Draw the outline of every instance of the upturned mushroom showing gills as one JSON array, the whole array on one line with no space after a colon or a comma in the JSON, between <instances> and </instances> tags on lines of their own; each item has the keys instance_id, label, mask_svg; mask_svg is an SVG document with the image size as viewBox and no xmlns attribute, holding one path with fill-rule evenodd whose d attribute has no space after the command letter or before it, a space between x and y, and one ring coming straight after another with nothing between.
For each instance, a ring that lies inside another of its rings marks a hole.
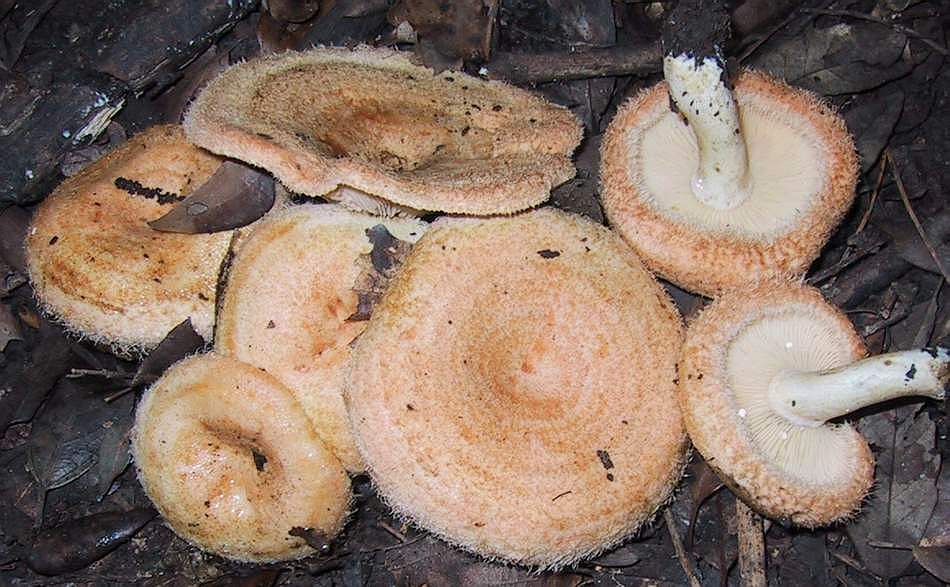
<instances>
[{"instance_id":1,"label":"upturned mushroom showing gills","mask_svg":"<svg viewBox=\"0 0 950 587\"><path fill-rule=\"evenodd\" d=\"M604 209L610 221L652 269L685 289L710 296L726 288L804 273L853 201L858 159L843 120L815 95L790 87L759 72L742 71L732 83L720 48L729 20L720 4L686 0L677 4L665 29L664 81L625 103L611 122L602 147L601 182ZM694 25L705 22L714 30L712 40L683 38L689 32L707 28Z\"/></svg>"},{"instance_id":2,"label":"upturned mushroom showing gills","mask_svg":"<svg viewBox=\"0 0 950 587\"><path fill-rule=\"evenodd\" d=\"M239 561L262 562L296 559L312 554L315 539L330 540L343 526L351 495L349 480L342 466L320 440L293 394L275 379L257 368L217 354L193 356L174 365L146 393L138 406L132 440L132 452L142 486L166 522L179 536L202 549Z\"/></svg>"},{"instance_id":3,"label":"upturned mushroom showing gills","mask_svg":"<svg viewBox=\"0 0 950 587\"><path fill-rule=\"evenodd\" d=\"M183 122L190 140L214 152L240 159L269 170L294 192L339 199L346 204L363 207L373 198L381 198L407 209L470 214L508 214L532 207L547 199L551 188L574 176L571 154L582 138L582 126L571 112L516 87L449 71L439 73L415 64L398 51L360 47L355 49L321 48L303 52L286 52L235 65L213 80L194 102Z\"/></svg>"},{"instance_id":4,"label":"upturned mushroom showing gills","mask_svg":"<svg viewBox=\"0 0 950 587\"><path fill-rule=\"evenodd\" d=\"M129 355L155 347L176 324L190 317L197 332L210 340L213 320L215 288L219 266L228 249L231 233L203 234L179 234L154 231L146 222L162 217L187 192L205 182L221 165L222 159L187 142L179 126L158 126L148 129L60 185L37 209L26 240L27 265L35 293L45 310L66 324L70 330Z\"/></svg>"},{"instance_id":5,"label":"upturned mushroom showing gills","mask_svg":"<svg viewBox=\"0 0 950 587\"><path fill-rule=\"evenodd\" d=\"M362 464L351 436L342 397L343 373L351 352L350 345L364 330L368 316L360 316L360 280L369 270L380 281L378 269L394 254L389 249L401 242L406 248L423 234L427 224L416 220L378 218L346 210L338 205L296 205L261 222L239 243L227 273L227 283L219 305L215 335L215 351L266 370L293 391L319 435L350 472L361 472Z\"/></svg>"},{"instance_id":6,"label":"upturned mushroom showing gills","mask_svg":"<svg viewBox=\"0 0 950 587\"><path fill-rule=\"evenodd\" d=\"M846 316L825 301L816 289L794 285L764 285L748 290L728 292L708 306L689 327L679 367L679 395L688 432L696 448L719 475L749 505L765 515L807 527L823 526L856 513L873 480L874 461L866 441L852 426L837 419L863 407L894 398L914 395L943 399L950 372L946 348L889 353L864 360L865 347Z\"/></svg>"},{"instance_id":7,"label":"upturned mushroom showing gills","mask_svg":"<svg viewBox=\"0 0 950 587\"><path fill-rule=\"evenodd\" d=\"M546 568L563 566L611 547L646 523L670 496L684 465L685 437L674 393L675 359L682 341L681 321L669 298L620 238L602 226L549 208L509 218L440 220L416 243L355 346L344 394L357 445L382 497L401 515L450 542L484 556Z\"/></svg>"}]
</instances>

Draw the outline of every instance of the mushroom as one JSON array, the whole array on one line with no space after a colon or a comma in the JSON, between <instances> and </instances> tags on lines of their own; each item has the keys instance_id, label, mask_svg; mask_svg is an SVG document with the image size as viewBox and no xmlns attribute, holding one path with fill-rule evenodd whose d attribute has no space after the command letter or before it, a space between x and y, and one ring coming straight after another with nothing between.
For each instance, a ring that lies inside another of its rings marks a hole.
<instances>
[{"instance_id":1,"label":"mushroom","mask_svg":"<svg viewBox=\"0 0 950 587\"><path fill-rule=\"evenodd\" d=\"M699 22L728 31L728 14L696 0L680 1L666 27L665 81L627 101L610 123L602 148L602 196L607 218L653 270L686 289L711 296L727 288L804 273L853 201L858 166L853 143L842 119L812 93L790 87L760 72L740 72L732 89L721 49L721 37L696 46L682 36Z\"/></svg>"},{"instance_id":2,"label":"mushroom","mask_svg":"<svg viewBox=\"0 0 950 587\"><path fill-rule=\"evenodd\" d=\"M310 195L342 198L353 205L366 205L366 196L379 197L406 209L472 214L510 214L547 200L550 189L575 175L570 156L583 137L580 123L567 109L551 104L523 90L498 82L490 82L452 71L440 73L414 64L397 50L363 48L322 48L267 56L233 66L210 83L196 99L183 122L190 139L202 147L268 169L293 191ZM334 192L341 185L352 189Z\"/></svg>"},{"instance_id":3,"label":"mushroom","mask_svg":"<svg viewBox=\"0 0 950 587\"><path fill-rule=\"evenodd\" d=\"M453 544L485 556L543 568L557 568L605 550L635 532L667 501L684 468L685 436L674 392L675 360L683 338L680 317L667 295L618 235L583 218L551 209L543 209L512 217L489 219L440 219L413 248L356 343L347 376L344 397L358 448L382 498L399 514Z\"/></svg>"},{"instance_id":4,"label":"mushroom","mask_svg":"<svg viewBox=\"0 0 950 587\"><path fill-rule=\"evenodd\" d=\"M301 558L313 553L315 540L330 541L343 526L351 495L349 480L341 465L315 433L307 417L288 389L258 368L221 356L209 354L190 357L174 365L145 393L138 407L132 438L132 452L142 486L170 528L183 539L207 551L238 561L268 562Z\"/></svg>"},{"instance_id":5,"label":"mushroom","mask_svg":"<svg viewBox=\"0 0 950 587\"><path fill-rule=\"evenodd\" d=\"M302 205L290 208L258 224L239 244L227 273L227 283L219 306L215 336L215 351L266 370L292 390L312 422L318 434L350 472L361 472L363 467L350 433L342 397L343 370L350 356L350 343L363 332L367 321L352 319L359 309L358 291L353 290L364 270L363 262L375 250L367 231L379 225L399 241L416 242L427 226L417 220L386 220L348 211L337 205Z\"/></svg>"},{"instance_id":6,"label":"mushroom","mask_svg":"<svg viewBox=\"0 0 950 587\"><path fill-rule=\"evenodd\" d=\"M76 175L66 180L37 208L26 241L27 264L34 291L46 312L62 321L70 330L126 354L135 354L156 346L174 326L189 317L198 333L210 340L218 268L228 249L231 233L188 235L156 232L146 222L161 217L189 190L204 183L221 166L222 159L188 143L179 126L158 126L148 129Z\"/></svg>"},{"instance_id":7,"label":"mushroom","mask_svg":"<svg viewBox=\"0 0 950 587\"><path fill-rule=\"evenodd\" d=\"M862 360L866 349L848 319L813 288L787 284L770 284L725 294L708 306L688 329L679 369L679 392L688 434L708 463L741 498L764 515L807 527L826 525L856 512L873 481L874 461L866 441L852 426L837 419L865 406L894 398L915 395L943 398L950 371L946 349L905 351Z\"/></svg>"}]
</instances>

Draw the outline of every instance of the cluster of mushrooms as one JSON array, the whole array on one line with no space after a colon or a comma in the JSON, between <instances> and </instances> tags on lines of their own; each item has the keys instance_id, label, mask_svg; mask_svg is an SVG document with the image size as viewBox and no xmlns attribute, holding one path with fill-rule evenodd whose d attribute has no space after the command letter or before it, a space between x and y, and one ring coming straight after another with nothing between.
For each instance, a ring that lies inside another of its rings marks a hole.
<instances>
[{"instance_id":1,"label":"cluster of mushrooms","mask_svg":"<svg viewBox=\"0 0 950 587\"><path fill-rule=\"evenodd\" d=\"M141 483L168 525L183 539L226 558L260 562L296 559L313 553L313 535L329 542L344 526L352 502L349 475L367 472L394 513L453 544L486 557L542 568L557 568L597 554L631 536L669 500L687 462L687 437L737 495L764 515L812 528L854 515L872 484L873 458L863 437L838 418L868 404L903 395L942 397L948 369L947 350L908 351L869 359L849 320L800 279L852 201L857 172L853 144L840 118L818 99L758 73L742 72L730 88L720 57L671 52L664 63L666 81L626 102L612 121L602 148L602 198L612 229L552 208L534 208L574 173L570 157L583 135L573 114L518 88L453 72L434 73L391 50L326 48L269 56L233 66L208 85L191 106L183 125L150 128L60 186L36 213L27 241L30 277L43 308L77 333L127 354L146 352L186 317L214 349L178 362L143 395L137 411L132 450ZM269 171L290 191L335 201L323 204L278 202L266 216L246 228L209 234L160 233L147 225L216 173L227 156ZM653 272L686 289L716 298L687 328ZM434 211L444 214L429 224L417 217Z\"/></svg>"}]
</instances>

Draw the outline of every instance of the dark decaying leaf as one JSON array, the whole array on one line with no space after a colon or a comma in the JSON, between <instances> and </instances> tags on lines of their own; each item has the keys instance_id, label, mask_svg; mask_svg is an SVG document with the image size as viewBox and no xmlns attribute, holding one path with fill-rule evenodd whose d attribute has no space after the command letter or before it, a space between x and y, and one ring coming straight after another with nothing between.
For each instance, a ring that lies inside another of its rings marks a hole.
<instances>
[{"instance_id":1,"label":"dark decaying leaf","mask_svg":"<svg viewBox=\"0 0 950 587\"><path fill-rule=\"evenodd\" d=\"M34 521L39 515L37 510L40 503L41 491L29 473L26 466L26 447L22 446L2 453L2 462L0 462L0 505L0 534L13 538L23 544L27 544L32 535L35 526Z\"/></svg>"},{"instance_id":2,"label":"dark decaying leaf","mask_svg":"<svg viewBox=\"0 0 950 587\"><path fill-rule=\"evenodd\" d=\"M29 36L58 0L44 0L40 2L27 2L14 4L13 11L5 15L0 24L0 69L11 70L19 57Z\"/></svg>"},{"instance_id":3,"label":"dark decaying leaf","mask_svg":"<svg viewBox=\"0 0 950 587\"><path fill-rule=\"evenodd\" d=\"M4 383L5 392L0 397L0 431L4 431L12 424L26 422L32 419L38 409L57 380L68 370L71 345L61 329L45 321L41 322L39 334L29 356L20 363L11 361L0 366L0 378Z\"/></svg>"},{"instance_id":4,"label":"dark decaying leaf","mask_svg":"<svg viewBox=\"0 0 950 587\"><path fill-rule=\"evenodd\" d=\"M862 172L867 172L879 158L901 116L905 96L900 90L883 90L879 92L855 95L855 102L844 114L848 127L855 135L856 146L860 159Z\"/></svg>"},{"instance_id":5,"label":"dark decaying leaf","mask_svg":"<svg viewBox=\"0 0 950 587\"><path fill-rule=\"evenodd\" d=\"M38 532L25 563L33 570L44 575L55 575L76 571L89 565L105 556L127 541L158 514L150 508L142 508L124 512L106 512L75 519L56 527Z\"/></svg>"},{"instance_id":6,"label":"dark decaying leaf","mask_svg":"<svg viewBox=\"0 0 950 587\"><path fill-rule=\"evenodd\" d=\"M691 479L689 486L689 491L691 507L689 522L685 543L687 549L691 550L695 535L696 523L700 509L707 499L723 487L723 483L713 470L708 466L704 460L699 459L689 468Z\"/></svg>"},{"instance_id":7,"label":"dark decaying leaf","mask_svg":"<svg viewBox=\"0 0 950 587\"><path fill-rule=\"evenodd\" d=\"M499 0L468 0L452 2L437 0L400 0L389 10L388 19L395 27L405 22L409 23L421 39L428 41L439 54L450 59L472 60L476 59L485 60L490 57L492 36Z\"/></svg>"},{"instance_id":8,"label":"dark decaying leaf","mask_svg":"<svg viewBox=\"0 0 950 587\"><path fill-rule=\"evenodd\" d=\"M0 260L4 261L10 268L22 274L26 273L25 253L23 245L30 219L30 213L18 206L10 206L0 210Z\"/></svg>"},{"instance_id":9,"label":"dark decaying leaf","mask_svg":"<svg viewBox=\"0 0 950 587\"><path fill-rule=\"evenodd\" d=\"M142 362L136 372L130 384L133 388L138 386L151 384L161 376L168 367L189 355L201 350L204 346L204 341L194 330L190 319L186 319L171 330L160 343Z\"/></svg>"},{"instance_id":10,"label":"dark decaying leaf","mask_svg":"<svg viewBox=\"0 0 950 587\"><path fill-rule=\"evenodd\" d=\"M942 581L950 583L950 535L937 536L939 537L922 539L920 544L914 547L912 552L916 560L929 572Z\"/></svg>"},{"instance_id":11,"label":"dark decaying leaf","mask_svg":"<svg viewBox=\"0 0 950 587\"><path fill-rule=\"evenodd\" d=\"M64 486L83 475L97 464L103 439L111 428L128 428L131 424L130 416L132 404L131 395L117 402L107 403L95 389L78 384L75 379L61 379L34 420L27 451L29 469L40 486L47 490Z\"/></svg>"},{"instance_id":12,"label":"dark decaying leaf","mask_svg":"<svg viewBox=\"0 0 950 587\"><path fill-rule=\"evenodd\" d=\"M0 303L0 352L2 352L10 340L22 340L19 324L8 304Z\"/></svg>"},{"instance_id":13,"label":"dark decaying leaf","mask_svg":"<svg viewBox=\"0 0 950 587\"><path fill-rule=\"evenodd\" d=\"M943 582L950 583L950 468L944 466L938 479L938 485L939 499L928 524L924 536L913 549L913 554L918 563Z\"/></svg>"},{"instance_id":14,"label":"dark decaying leaf","mask_svg":"<svg viewBox=\"0 0 950 587\"><path fill-rule=\"evenodd\" d=\"M353 287L353 291L357 293L358 299L358 308L347 320L354 321L368 320L375 305L383 295L390 280L411 249L411 244L396 238L381 223L365 231L373 246L371 252L361 256L357 261L361 270Z\"/></svg>"},{"instance_id":15,"label":"dark decaying leaf","mask_svg":"<svg viewBox=\"0 0 950 587\"><path fill-rule=\"evenodd\" d=\"M330 540L327 535L317 529L295 526L288 531L288 535L303 539L310 547L320 552L327 552L330 548Z\"/></svg>"},{"instance_id":16,"label":"dark decaying leaf","mask_svg":"<svg viewBox=\"0 0 950 587\"><path fill-rule=\"evenodd\" d=\"M272 177L252 167L230 160L224 162L208 180L159 219L149 222L149 226L158 231L193 234L218 232L244 226L260 218L272 208L275 199L274 182Z\"/></svg>"},{"instance_id":17,"label":"dark decaying leaf","mask_svg":"<svg viewBox=\"0 0 950 587\"><path fill-rule=\"evenodd\" d=\"M238 573L225 575L209 582L201 583L202 587L271 587L276 584L278 578L281 572L279 569L260 569L252 572Z\"/></svg>"},{"instance_id":18,"label":"dark decaying leaf","mask_svg":"<svg viewBox=\"0 0 950 587\"><path fill-rule=\"evenodd\" d=\"M862 418L857 426L875 450L876 464L876 487L855 521L846 528L864 565L874 574L887 578L900 576L913 559L912 551L872 546L883 542L901 545L916 545L922 537L937 501L936 477L940 467L941 456L935 451L935 424L927 413L914 404Z\"/></svg>"},{"instance_id":19,"label":"dark decaying leaf","mask_svg":"<svg viewBox=\"0 0 950 587\"><path fill-rule=\"evenodd\" d=\"M321 3L317 0L267 0L266 4L268 13L275 19L279 21L294 23L300 23L308 20L314 16L318 11Z\"/></svg>"},{"instance_id":20,"label":"dark decaying leaf","mask_svg":"<svg viewBox=\"0 0 950 587\"><path fill-rule=\"evenodd\" d=\"M907 74L911 68L911 64L902 59L907 39L904 35L880 24L858 21L830 26L812 26L800 34L776 35L771 42L770 51L757 53L749 64L779 77L794 85L803 87L823 95L836 95L861 92L875 88Z\"/></svg>"},{"instance_id":21,"label":"dark decaying leaf","mask_svg":"<svg viewBox=\"0 0 950 587\"><path fill-rule=\"evenodd\" d=\"M118 477L125 471L131 460L129 447L131 439L131 430L133 423L135 397L131 394L124 394L109 403L114 409L109 416L101 425L103 429L99 440L96 464L91 472L94 476L97 500L101 501L109 492Z\"/></svg>"}]
</instances>

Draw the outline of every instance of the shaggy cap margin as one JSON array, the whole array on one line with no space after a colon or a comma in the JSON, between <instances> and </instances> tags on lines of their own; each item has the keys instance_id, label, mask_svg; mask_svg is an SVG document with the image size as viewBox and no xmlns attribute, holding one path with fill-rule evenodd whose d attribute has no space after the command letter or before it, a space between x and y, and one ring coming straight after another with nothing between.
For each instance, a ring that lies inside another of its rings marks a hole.
<instances>
[{"instance_id":1,"label":"shaggy cap margin","mask_svg":"<svg viewBox=\"0 0 950 587\"><path fill-rule=\"evenodd\" d=\"M399 515L452 544L485 557L543 568L559 568L606 550L633 534L668 500L685 464L686 441L674 392L675 358L682 341L681 320L668 296L619 237L600 225L560 211L544 209L509 218L439 220L416 244L355 347L344 394L357 445L381 496Z\"/></svg>"},{"instance_id":2,"label":"shaggy cap margin","mask_svg":"<svg viewBox=\"0 0 950 587\"><path fill-rule=\"evenodd\" d=\"M232 359L211 353L191 356L173 365L144 395L137 408L131 450L140 483L168 526L180 537L199 548L237 561L261 563L300 559L315 553L302 538L288 534L295 527L307 529L330 540L344 527L352 497L349 479L340 463L323 444L291 392L264 371Z\"/></svg>"},{"instance_id":3,"label":"shaggy cap margin","mask_svg":"<svg viewBox=\"0 0 950 587\"><path fill-rule=\"evenodd\" d=\"M547 200L551 188L572 178L575 171L569 157L582 138L582 128L573 113L513 86L453 72L438 73L415 64L396 50L367 48L324 48L268 56L232 66L209 84L187 112L184 123L189 138L202 147L268 169L293 191L320 197L340 186L348 186L406 207L421 210L482 215L514 213Z\"/></svg>"},{"instance_id":4,"label":"shaggy cap margin","mask_svg":"<svg viewBox=\"0 0 950 587\"><path fill-rule=\"evenodd\" d=\"M174 326L189 317L197 332L208 341L211 337L216 279L219 266L228 249L230 232L190 235L157 232L146 223L164 215L176 202L158 203L156 193L176 197L205 182L219 166L222 159L188 143L179 126L155 126L134 137L59 186L36 210L25 243L28 271L36 296L45 312L80 336L109 347L122 356L137 355L157 345ZM123 181L136 195L115 185Z\"/></svg>"}]
</instances>

